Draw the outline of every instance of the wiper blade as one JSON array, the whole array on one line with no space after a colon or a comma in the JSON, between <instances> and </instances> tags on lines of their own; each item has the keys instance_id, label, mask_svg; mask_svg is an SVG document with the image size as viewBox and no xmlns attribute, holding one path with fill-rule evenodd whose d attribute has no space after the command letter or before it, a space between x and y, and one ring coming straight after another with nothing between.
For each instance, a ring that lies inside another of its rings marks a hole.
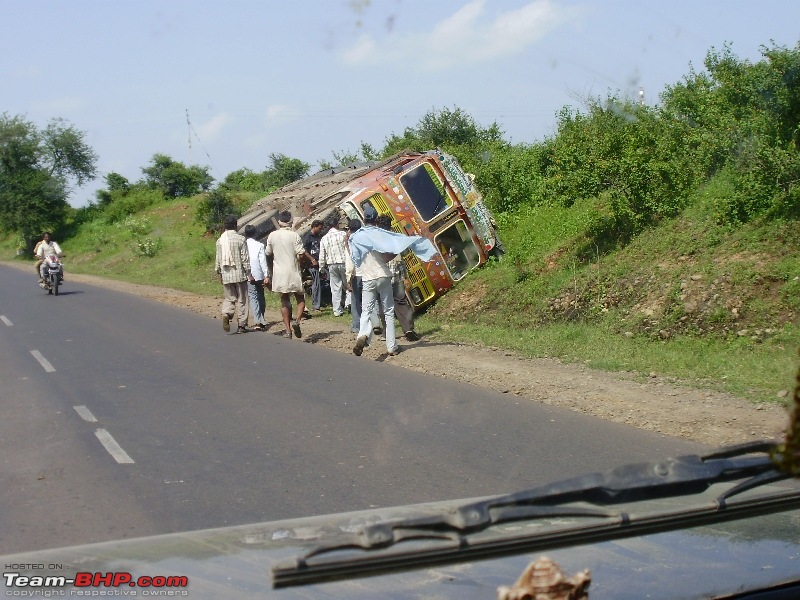
<instances>
[{"instance_id":1,"label":"wiper blade","mask_svg":"<svg viewBox=\"0 0 800 600\"><path fill-rule=\"evenodd\" d=\"M416 566L445 563L460 560L490 557L513 552L547 549L671 530L800 507L800 490L796 487L752 498L731 500L746 491L790 477L777 469L771 455L779 446L773 442L754 442L725 448L703 456L688 455L660 461L623 466L604 474L595 473L462 505L442 514L382 522L367 526L348 539L316 548L288 564L276 565L272 570L274 586L280 587L338 578L372 574ZM732 484L709 503L638 516L614 510L614 505L701 494L714 484ZM594 520L508 538L469 540L470 535L503 523L569 517L590 518ZM435 542L427 548L417 544L409 552L393 548L389 553L372 552L413 540Z\"/></svg>"}]
</instances>

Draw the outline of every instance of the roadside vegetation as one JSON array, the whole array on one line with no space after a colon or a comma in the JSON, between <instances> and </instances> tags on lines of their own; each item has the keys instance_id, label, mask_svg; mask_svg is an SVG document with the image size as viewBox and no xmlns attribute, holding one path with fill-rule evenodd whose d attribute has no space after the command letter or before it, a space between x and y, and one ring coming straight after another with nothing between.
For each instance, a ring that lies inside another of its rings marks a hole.
<instances>
[{"instance_id":1,"label":"roadside vegetation","mask_svg":"<svg viewBox=\"0 0 800 600\"><path fill-rule=\"evenodd\" d=\"M555 357L604 369L666 375L761 401L786 402L791 397L800 331L800 45L793 49L765 46L759 62L740 61L727 47L709 52L702 71L690 70L683 80L664 90L657 105L646 106L619 95L585 99L581 108L566 107L556 116L555 134L535 144L510 144L496 123L484 128L457 107L434 110L400 134L390 134L381 150L363 144L356 153L335 153L322 167L384 157L404 149L425 150L439 146L454 155L475 178L498 222L507 255L472 274L418 319L418 329L431 339L501 346L531 357ZM68 208L65 193L45 195L59 210L34 210L36 220L27 217L37 183L49 167L47 136L18 117L1 116L0 125L0 258L29 260L34 233L49 227L69 255L67 270L211 295L221 293L213 271L215 238L224 213L241 214L267 192L309 174L309 164L275 153L261 173L240 169L216 184L203 167L187 166L156 153L137 183L111 172L95 202L81 209ZM61 123L61 143L72 142L84 159L71 171L62 165L60 179L41 189L65 188L67 177L94 176L91 150L82 145L82 135ZM30 160L19 160L22 151L30 151Z\"/></svg>"}]
</instances>

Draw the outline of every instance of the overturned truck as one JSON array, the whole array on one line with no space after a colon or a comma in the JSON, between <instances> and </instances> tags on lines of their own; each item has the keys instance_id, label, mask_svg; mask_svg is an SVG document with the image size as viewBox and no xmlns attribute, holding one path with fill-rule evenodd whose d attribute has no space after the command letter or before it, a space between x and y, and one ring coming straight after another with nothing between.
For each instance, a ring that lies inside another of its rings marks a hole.
<instances>
[{"instance_id":1,"label":"overturned truck","mask_svg":"<svg viewBox=\"0 0 800 600\"><path fill-rule=\"evenodd\" d=\"M389 215L393 230L408 235L421 235L431 240L440 253L432 260L424 264L411 251L402 255L407 268L409 283L407 291L410 302L418 310L432 303L451 288L470 271L485 263L492 256L500 256L503 252L494 221L473 181L474 177L464 172L455 158L439 150L423 152L403 152L381 161L359 163L325 170L285 186L256 202L238 221L240 232L249 224L256 228L255 237L263 242L278 227L277 213L288 209L294 217L294 227L301 234L308 230L313 220L334 217L344 224L351 219L363 220L364 209L369 205L380 215Z\"/></svg>"}]
</instances>

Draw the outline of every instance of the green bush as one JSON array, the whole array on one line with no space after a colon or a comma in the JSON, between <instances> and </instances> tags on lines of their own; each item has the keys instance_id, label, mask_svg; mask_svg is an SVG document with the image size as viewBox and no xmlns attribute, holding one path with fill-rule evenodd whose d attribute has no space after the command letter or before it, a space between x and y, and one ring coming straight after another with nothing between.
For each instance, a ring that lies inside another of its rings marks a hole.
<instances>
[{"instance_id":1,"label":"green bush","mask_svg":"<svg viewBox=\"0 0 800 600\"><path fill-rule=\"evenodd\" d=\"M120 222L131 215L138 213L154 205L165 201L164 195L159 190L151 189L146 189L142 187L135 187L126 194L116 197L111 203L107 205L103 211L103 218L107 224L113 224Z\"/></svg>"},{"instance_id":2,"label":"green bush","mask_svg":"<svg viewBox=\"0 0 800 600\"><path fill-rule=\"evenodd\" d=\"M134 235L134 241L132 248L134 252L137 256L150 258L155 256L161 248L161 238L154 238L150 236L144 236Z\"/></svg>"},{"instance_id":3,"label":"green bush","mask_svg":"<svg viewBox=\"0 0 800 600\"><path fill-rule=\"evenodd\" d=\"M212 266L215 260L215 253L216 251L214 243L210 243L201 246L194 251L191 262L192 266L196 268Z\"/></svg>"},{"instance_id":4,"label":"green bush","mask_svg":"<svg viewBox=\"0 0 800 600\"><path fill-rule=\"evenodd\" d=\"M130 233L135 237L139 237L149 233L152 229L152 222L149 218L135 215L130 215L115 224L116 227Z\"/></svg>"},{"instance_id":5,"label":"green bush","mask_svg":"<svg viewBox=\"0 0 800 600\"><path fill-rule=\"evenodd\" d=\"M754 64L737 59L727 45L720 51L711 50L705 59L706 73L690 72L683 82L668 89L663 96L665 112L688 124L686 140L694 161L710 175L728 169L734 189L717 202L717 218L720 223L736 226L759 217L797 219L800 215L800 129L797 125L800 120L800 44L792 50L783 47L761 48L764 59Z\"/></svg>"},{"instance_id":6,"label":"green bush","mask_svg":"<svg viewBox=\"0 0 800 600\"><path fill-rule=\"evenodd\" d=\"M731 212L728 216L731 221L746 222L762 214L772 218L800 218L800 152L793 148L773 147L763 143L757 145L740 169L736 182L737 194L736 203L731 208Z\"/></svg>"},{"instance_id":7,"label":"green bush","mask_svg":"<svg viewBox=\"0 0 800 600\"><path fill-rule=\"evenodd\" d=\"M484 196L484 200L489 209L495 212L513 211L521 207L541 204L542 175L546 165L548 144L542 144L513 146L503 143L490 143L477 150L472 149L459 155L459 160L464 168L475 175Z\"/></svg>"},{"instance_id":8,"label":"green bush","mask_svg":"<svg viewBox=\"0 0 800 600\"><path fill-rule=\"evenodd\" d=\"M223 186L218 186L203 196L197 205L195 215L195 221L203 226L207 232L221 231L223 218L229 214L233 214L238 217L242 214L240 209L236 206L233 200L233 194L230 190Z\"/></svg>"},{"instance_id":9,"label":"green bush","mask_svg":"<svg viewBox=\"0 0 800 600\"><path fill-rule=\"evenodd\" d=\"M208 171L208 167L201 167L196 165L188 166L163 154L155 154L152 158L149 166L141 169L146 178L144 184L151 189L159 190L165 198L189 197L208 190L213 180Z\"/></svg>"},{"instance_id":10,"label":"green bush","mask_svg":"<svg viewBox=\"0 0 800 600\"><path fill-rule=\"evenodd\" d=\"M591 103L588 116L565 111L561 113L558 135L551 147L552 155L544 192L554 202L569 204L580 198L596 197L607 191L613 200L611 208L616 220L633 228L632 233L660 218L677 214L684 207L690 189L697 183L682 146L684 128L657 110L609 97L603 104L598 100Z\"/></svg>"}]
</instances>

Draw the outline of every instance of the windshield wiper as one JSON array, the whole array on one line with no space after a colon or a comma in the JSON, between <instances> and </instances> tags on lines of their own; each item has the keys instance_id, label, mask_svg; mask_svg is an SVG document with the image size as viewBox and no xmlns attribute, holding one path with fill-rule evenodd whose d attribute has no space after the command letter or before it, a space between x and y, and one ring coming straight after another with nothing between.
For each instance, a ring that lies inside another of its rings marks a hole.
<instances>
[{"instance_id":1,"label":"windshield wiper","mask_svg":"<svg viewBox=\"0 0 800 600\"><path fill-rule=\"evenodd\" d=\"M441 514L382 522L366 526L351 537L336 543L318 547L291 562L272 567L273 584L278 587L387 572L411 567L499 556L503 554L554 548L666 531L755 515L800 508L800 489L783 487L772 493L732 500L746 491L790 477L777 469L771 457L779 445L772 442L754 442L721 449L703 456L689 455L660 461L623 466L605 474L595 473L462 505ZM695 495L707 491L713 484L731 484L709 502L675 509L660 509L640 515L611 509L615 505ZM503 523L573 517L578 521L528 532L520 535L470 539L471 535ZM433 540L433 544L413 544L413 550L393 549L388 552L373 552L414 540Z\"/></svg>"}]
</instances>

